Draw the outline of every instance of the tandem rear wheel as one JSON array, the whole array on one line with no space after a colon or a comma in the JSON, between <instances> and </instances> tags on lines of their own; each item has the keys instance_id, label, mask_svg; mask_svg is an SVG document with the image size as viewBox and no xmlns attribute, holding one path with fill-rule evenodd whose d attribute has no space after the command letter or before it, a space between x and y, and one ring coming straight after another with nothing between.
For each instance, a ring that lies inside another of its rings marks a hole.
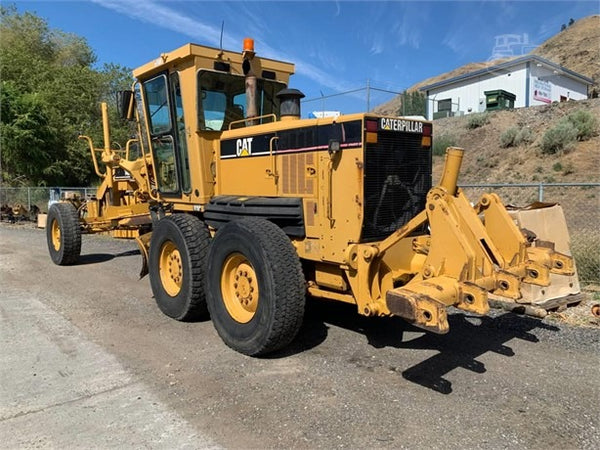
<instances>
[{"instance_id":1,"label":"tandem rear wheel","mask_svg":"<svg viewBox=\"0 0 600 450\"><path fill-rule=\"evenodd\" d=\"M246 218L227 223L218 231L209 248L206 278L207 303L213 323L219 335L228 346L241 353L254 356L263 355L285 347L294 339L303 321L306 289L304 276L298 256L290 240L278 226L264 219Z\"/></svg>"},{"instance_id":2,"label":"tandem rear wheel","mask_svg":"<svg viewBox=\"0 0 600 450\"><path fill-rule=\"evenodd\" d=\"M149 263L150 282L157 305L164 314L177 320L192 320L205 317L208 312L219 335L229 347L244 354L258 356L281 349L294 339L303 321L306 289L304 276L298 256L290 240L280 228L267 220L248 218L230 222L221 228L212 240L205 224L197 217L187 214L174 214L160 220L154 228L150 242Z\"/></svg>"},{"instance_id":3,"label":"tandem rear wheel","mask_svg":"<svg viewBox=\"0 0 600 450\"><path fill-rule=\"evenodd\" d=\"M205 224L198 218L189 214L173 214L160 220L154 228L151 239L149 254L149 274L152 291L159 309L166 315L179 321L190 321L205 318L208 314L204 289L204 282L207 250L210 242L210 234Z\"/></svg>"}]
</instances>

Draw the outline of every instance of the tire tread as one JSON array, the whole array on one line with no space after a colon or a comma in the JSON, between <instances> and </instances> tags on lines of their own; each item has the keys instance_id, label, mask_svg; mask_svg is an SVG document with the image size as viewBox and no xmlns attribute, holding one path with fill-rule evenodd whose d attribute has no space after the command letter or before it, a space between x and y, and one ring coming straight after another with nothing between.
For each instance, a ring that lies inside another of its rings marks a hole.
<instances>
[{"instance_id":1,"label":"tire tread","mask_svg":"<svg viewBox=\"0 0 600 450\"><path fill-rule=\"evenodd\" d=\"M57 265L70 265L74 264L78 261L81 251L81 229L77 209L70 203L62 202L52 204L49 212L47 233L48 245L52 259ZM61 249L55 251L52 246L51 235L51 224L55 218L59 223L61 234Z\"/></svg>"},{"instance_id":2,"label":"tire tread","mask_svg":"<svg viewBox=\"0 0 600 450\"><path fill-rule=\"evenodd\" d=\"M189 258L190 273L189 278L191 282L189 286L181 288L187 290L179 295L188 295L177 301L183 301L181 310L176 312L168 312L160 305L163 301L168 302L173 300L161 299L165 294L160 286L160 280L152 281L153 271L159 269L151 267L150 272L154 295L163 313L179 321L193 321L207 318L208 312L204 288L205 278L206 257L211 238L209 231L204 222L197 217L187 213L178 213L163 218L153 233L167 233L168 238L174 238L168 234L172 232L169 223L173 224L185 242L185 248L179 248L182 257ZM153 245L159 245L151 241L151 255L153 251ZM161 292L155 292L154 283Z\"/></svg>"},{"instance_id":3,"label":"tire tread","mask_svg":"<svg viewBox=\"0 0 600 450\"><path fill-rule=\"evenodd\" d=\"M243 228L257 243L266 257L265 261L268 266L267 272L272 275L273 287L273 301L270 305L274 310L270 330L266 330L266 338L252 348L234 340L230 342L228 336L220 328L225 325L216 323L214 314L213 321L217 330L227 345L237 351L253 356L261 356L278 350L289 344L296 336L302 324L304 316L306 289L306 284L299 257L288 236L276 225L266 220L258 218L244 218L235 222L237 227ZM209 286L209 295L215 302L214 292L220 288L216 286ZM218 233L214 244L218 245Z\"/></svg>"}]
</instances>

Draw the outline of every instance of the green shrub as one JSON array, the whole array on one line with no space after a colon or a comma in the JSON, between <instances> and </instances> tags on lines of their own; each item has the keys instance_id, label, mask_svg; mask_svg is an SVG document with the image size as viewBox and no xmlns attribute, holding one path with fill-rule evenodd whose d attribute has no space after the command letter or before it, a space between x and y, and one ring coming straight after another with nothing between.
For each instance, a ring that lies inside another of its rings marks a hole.
<instances>
[{"instance_id":1,"label":"green shrub","mask_svg":"<svg viewBox=\"0 0 600 450\"><path fill-rule=\"evenodd\" d=\"M560 162L556 162L552 167L553 170L557 172L560 172L563 168L562 163Z\"/></svg>"},{"instance_id":2,"label":"green shrub","mask_svg":"<svg viewBox=\"0 0 600 450\"><path fill-rule=\"evenodd\" d=\"M524 127L519 130L519 131L516 136L514 141L514 145L518 146L522 144L529 144L535 141L535 133L528 127Z\"/></svg>"},{"instance_id":3,"label":"green shrub","mask_svg":"<svg viewBox=\"0 0 600 450\"><path fill-rule=\"evenodd\" d=\"M506 148L514 146L518 146L522 144L528 144L532 143L535 139L535 135L530 128L526 127L520 128L515 127L511 127L504 131L500 136L500 144L502 148Z\"/></svg>"},{"instance_id":4,"label":"green shrub","mask_svg":"<svg viewBox=\"0 0 600 450\"><path fill-rule=\"evenodd\" d=\"M555 127L546 131L542 138L541 147L542 152L548 154L555 154L565 152L571 149L577 139L577 130L569 120L561 120Z\"/></svg>"},{"instance_id":5,"label":"green shrub","mask_svg":"<svg viewBox=\"0 0 600 450\"><path fill-rule=\"evenodd\" d=\"M588 140L596 134L598 126L598 120L589 110L579 109L569 114L566 118L577 130L577 140Z\"/></svg>"},{"instance_id":6,"label":"green shrub","mask_svg":"<svg viewBox=\"0 0 600 450\"><path fill-rule=\"evenodd\" d=\"M504 131L500 136L500 145L502 148L506 148L514 146L516 137L519 131L516 127L511 127Z\"/></svg>"},{"instance_id":7,"label":"green shrub","mask_svg":"<svg viewBox=\"0 0 600 450\"><path fill-rule=\"evenodd\" d=\"M433 155L440 156L445 155L446 149L447 147L451 147L456 146L456 140L454 136L447 134L443 134L439 135L433 135L433 146L432 151Z\"/></svg>"},{"instance_id":8,"label":"green shrub","mask_svg":"<svg viewBox=\"0 0 600 450\"><path fill-rule=\"evenodd\" d=\"M478 113L469 115L467 124L467 128L470 129L475 129L484 126L484 125L489 123L489 117L488 113L484 112L485 113Z\"/></svg>"}]
</instances>

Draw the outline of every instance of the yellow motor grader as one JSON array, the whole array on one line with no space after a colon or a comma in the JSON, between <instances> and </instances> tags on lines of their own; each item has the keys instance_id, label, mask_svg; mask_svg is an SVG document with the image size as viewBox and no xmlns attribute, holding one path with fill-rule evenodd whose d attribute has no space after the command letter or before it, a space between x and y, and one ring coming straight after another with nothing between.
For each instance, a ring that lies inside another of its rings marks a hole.
<instances>
[{"instance_id":1,"label":"yellow motor grader","mask_svg":"<svg viewBox=\"0 0 600 450\"><path fill-rule=\"evenodd\" d=\"M509 213L496 194L484 194L473 206L457 186L463 149L448 148L442 180L432 188L432 123L411 118L379 116L371 113L344 115L337 118L300 119L301 92L287 87L294 65L257 56L252 39L246 39L242 53L189 44L168 53L135 70L133 90L118 93L120 114L134 123L138 134L121 150L111 149L106 105L103 105L104 148L97 149L86 136L96 171L103 181L93 199L72 199L52 205L48 215L47 238L51 259L58 265L76 264L81 249L81 233L110 232L116 237L137 239L155 299L162 312L176 320L189 320L209 315L225 344L247 355L261 355L284 347L294 338L303 320L306 295L356 305L358 313L369 316L399 316L421 328L442 334L448 331L447 306L485 315L491 300L517 305L542 305L578 293L579 287L560 206Z\"/></svg>"}]
</instances>

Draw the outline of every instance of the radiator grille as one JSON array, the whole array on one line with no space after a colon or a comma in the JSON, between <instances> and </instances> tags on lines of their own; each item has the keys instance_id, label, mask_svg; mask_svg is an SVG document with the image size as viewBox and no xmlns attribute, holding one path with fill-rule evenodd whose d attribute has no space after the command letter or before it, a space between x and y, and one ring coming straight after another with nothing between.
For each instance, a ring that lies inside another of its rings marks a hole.
<instances>
[{"instance_id":1,"label":"radiator grille","mask_svg":"<svg viewBox=\"0 0 600 450\"><path fill-rule=\"evenodd\" d=\"M399 228L424 209L427 193L431 187L431 150L421 146L422 135L417 133L405 133L390 131L379 131L377 144L367 144L365 151L364 194L364 217L361 242L365 242L383 239Z\"/></svg>"}]
</instances>

